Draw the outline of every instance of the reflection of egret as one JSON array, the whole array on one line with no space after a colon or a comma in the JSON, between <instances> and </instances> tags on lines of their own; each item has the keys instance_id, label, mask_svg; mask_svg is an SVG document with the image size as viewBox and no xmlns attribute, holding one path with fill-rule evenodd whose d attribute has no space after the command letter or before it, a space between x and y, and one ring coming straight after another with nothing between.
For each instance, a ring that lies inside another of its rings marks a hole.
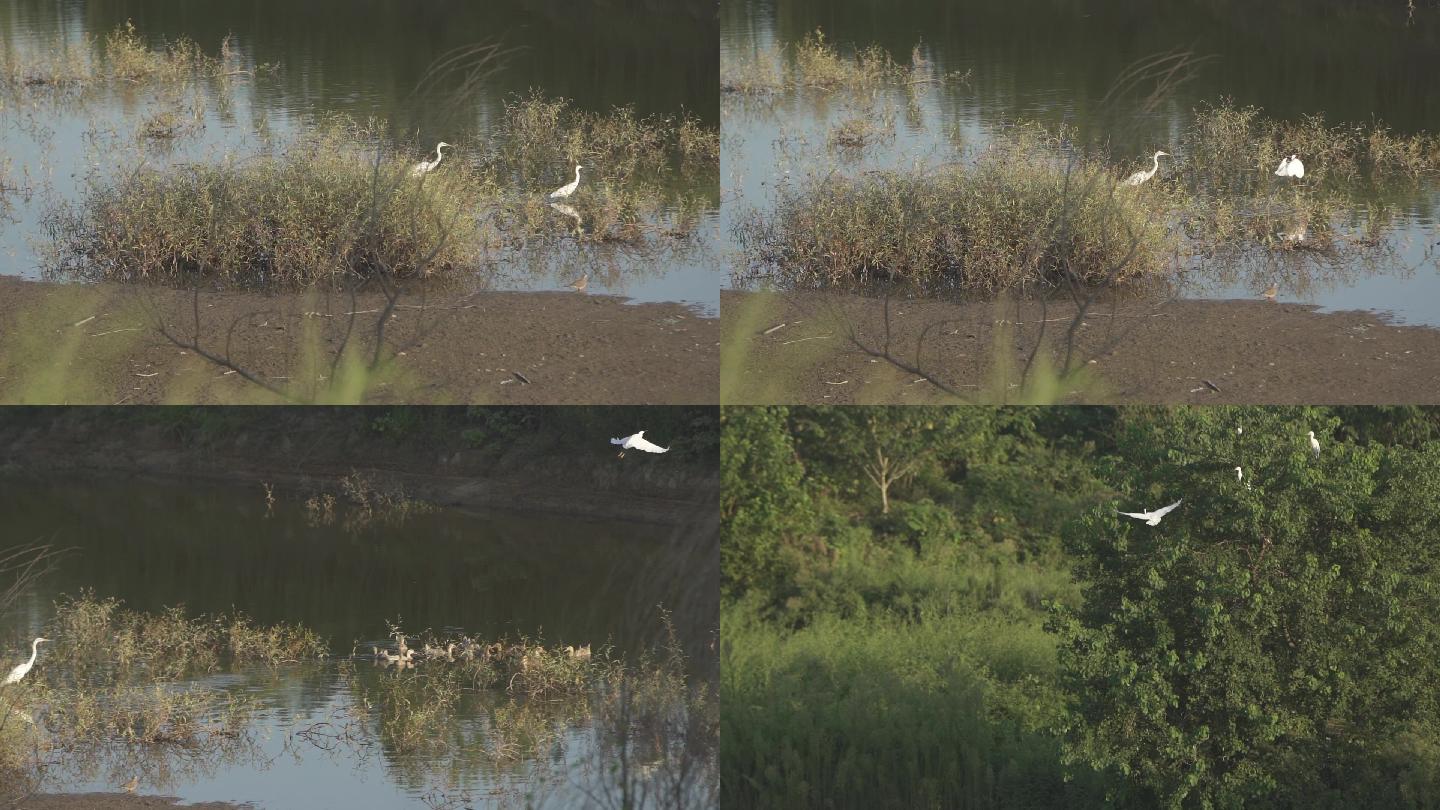
<instances>
[{"instance_id":1,"label":"reflection of egret","mask_svg":"<svg viewBox=\"0 0 1440 810\"><path fill-rule=\"evenodd\" d=\"M569 288L577 292L584 292L588 287L590 277L588 273L586 273L579 279L568 285Z\"/></svg>"},{"instance_id":2,"label":"reflection of egret","mask_svg":"<svg viewBox=\"0 0 1440 810\"><path fill-rule=\"evenodd\" d=\"M38 654L38 644L47 642L50 640L42 637L37 637L32 643L32 655L28 662L15 666L2 684L9 685L17 683L23 679L32 669L36 661Z\"/></svg>"},{"instance_id":3,"label":"reflection of egret","mask_svg":"<svg viewBox=\"0 0 1440 810\"><path fill-rule=\"evenodd\" d=\"M1130 513L1117 510L1118 514L1145 521L1149 526L1155 526L1159 524L1164 516L1179 506L1183 502L1183 498L1167 506L1151 511L1135 513Z\"/></svg>"},{"instance_id":4,"label":"reflection of egret","mask_svg":"<svg viewBox=\"0 0 1440 810\"><path fill-rule=\"evenodd\" d=\"M556 190L549 195L549 199L554 200L567 198L574 194L578 188L580 181L580 172L584 167L581 165L577 165L575 171L575 180L571 183Z\"/></svg>"},{"instance_id":5,"label":"reflection of egret","mask_svg":"<svg viewBox=\"0 0 1440 810\"><path fill-rule=\"evenodd\" d=\"M455 148L451 145L441 141L436 148L436 158L432 161L422 161L413 168L411 172L411 177L421 177L433 171L439 166L443 159L443 148Z\"/></svg>"},{"instance_id":6,"label":"reflection of egret","mask_svg":"<svg viewBox=\"0 0 1440 810\"><path fill-rule=\"evenodd\" d=\"M1158 157L1163 156L1170 156L1168 152L1158 151L1153 156L1154 165L1150 171L1138 171L1122 182L1122 185L1131 186L1137 186L1142 184L1152 178L1158 170Z\"/></svg>"},{"instance_id":7,"label":"reflection of egret","mask_svg":"<svg viewBox=\"0 0 1440 810\"><path fill-rule=\"evenodd\" d=\"M564 203L550 202L550 207L559 213L573 220L576 228L576 232L581 235L585 234L583 219L579 211L573 207Z\"/></svg>"},{"instance_id":8,"label":"reflection of egret","mask_svg":"<svg viewBox=\"0 0 1440 810\"><path fill-rule=\"evenodd\" d=\"M619 457L623 458L627 450L640 450L648 453L659 454L668 452L670 448L663 448L643 438L645 431L642 430L632 436L623 438L612 438L611 443L622 447Z\"/></svg>"},{"instance_id":9,"label":"reflection of egret","mask_svg":"<svg viewBox=\"0 0 1440 810\"><path fill-rule=\"evenodd\" d=\"M1284 158L1275 172L1276 176L1286 177L1286 176L1298 179L1303 178L1305 173L1305 168L1302 162L1299 160L1297 155L1292 154L1289 158Z\"/></svg>"},{"instance_id":10,"label":"reflection of egret","mask_svg":"<svg viewBox=\"0 0 1440 810\"><path fill-rule=\"evenodd\" d=\"M1288 243L1296 243L1304 241L1308 234L1308 222L1302 219L1297 219L1290 222L1287 228L1283 229L1279 234L1281 241Z\"/></svg>"}]
</instances>

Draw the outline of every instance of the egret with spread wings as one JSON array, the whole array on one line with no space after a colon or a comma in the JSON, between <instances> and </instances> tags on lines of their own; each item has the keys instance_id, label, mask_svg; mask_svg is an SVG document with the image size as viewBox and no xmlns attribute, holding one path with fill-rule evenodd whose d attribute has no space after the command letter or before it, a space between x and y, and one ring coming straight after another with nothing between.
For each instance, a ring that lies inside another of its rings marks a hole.
<instances>
[{"instance_id":1,"label":"egret with spread wings","mask_svg":"<svg viewBox=\"0 0 1440 810\"><path fill-rule=\"evenodd\" d=\"M1167 506L1152 511L1135 513L1124 512L1117 510L1118 514L1145 521L1149 526L1155 526L1159 524L1164 516L1175 509L1183 502L1183 498Z\"/></svg>"}]
</instances>

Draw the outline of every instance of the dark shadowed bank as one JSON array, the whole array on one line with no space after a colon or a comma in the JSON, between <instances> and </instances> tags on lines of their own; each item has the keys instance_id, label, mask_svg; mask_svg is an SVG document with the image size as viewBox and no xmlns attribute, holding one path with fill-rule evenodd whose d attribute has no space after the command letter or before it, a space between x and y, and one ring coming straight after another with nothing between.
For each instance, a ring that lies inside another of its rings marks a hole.
<instances>
[{"instance_id":1,"label":"dark shadowed bank","mask_svg":"<svg viewBox=\"0 0 1440 810\"><path fill-rule=\"evenodd\" d=\"M634 408L612 407L390 408L297 408L275 409L177 407L126 410L118 408L73 409L11 408L0 411L0 477L52 475L118 475L196 480L253 488L257 499L264 499L263 482L282 492L308 493L357 472L400 487L410 497L451 508L480 510L509 509L684 526L703 518L712 522L718 500L718 412L712 408ZM608 440L642 430L672 452L658 456L631 453L620 459Z\"/></svg>"},{"instance_id":2,"label":"dark shadowed bank","mask_svg":"<svg viewBox=\"0 0 1440 810\"><path fill-rule=\"evenodd\" d=\"M21 806L27 810L127 810L134 808L166 808L182 806L191 810L230 810L234 808L248 808L254 806L227 803L211 802L196 804L177 805L177 800L173 798L124 794L97 794L86 794L39 795L28 799Z\"/></svg>"}]
</instances>

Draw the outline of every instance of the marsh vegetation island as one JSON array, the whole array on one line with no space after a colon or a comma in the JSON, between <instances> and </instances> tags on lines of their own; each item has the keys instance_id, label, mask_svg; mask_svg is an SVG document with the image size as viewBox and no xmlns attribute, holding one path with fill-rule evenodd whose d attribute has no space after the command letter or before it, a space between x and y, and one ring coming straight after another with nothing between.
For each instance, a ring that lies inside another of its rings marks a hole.
<instances>
[{"instance_id":1,"label":"marsh vegetation island","mask_svg":"<svg viewBox=\"0 0 1440 810\"><path fill-rule=\"evenodd\" d=\"M0 673L11 673L0 685L0 804L62 808L152 806L163 798L228 807L305 808L713 808L718 806L718 415L715 408L414 407L182 408L0 408ZM618 459L609 440L643 422L668 448L631 437L634 452Z\"/></svg>"},{"instance_id":2,"label":"marsh vegetation island","mask_svg":"<svg viewBox=\"0 0 1440 810\"><path fill-rule=\"evenodd\" d=\"M304 0L276 15L252 15L221 3L199 11L152 0L95 5L16 0L0 25L0 309L0 403L66 403L714 403L718 372L718 66L689 56L715 40L715 15L686 0L659 14L639 0L540 7L514 0L417 14L409 3L385 0L358 10L341 0Z\"/></svg>"},{"instance_id":3,"label":"marsh vegetation island","mask_svg":"<svg viewBox=\"0 0 1440 810\"><path fill-rule=\"evenodd\" d=\"M1440 15L1428 4L1316 1L1254 9L1230 0L1142 6L1114 1L1061 10L1045 3L915 3L878 18L869 0L738 0L723 7L720 103L726 147L724 230L733 247L725 300L722 401L735 404L909 402L1387 403L1440 401L1440 236L1434 201L1440 185L1440 108L1422 75L1440 61Z\"/></svg>"}]
</instances>

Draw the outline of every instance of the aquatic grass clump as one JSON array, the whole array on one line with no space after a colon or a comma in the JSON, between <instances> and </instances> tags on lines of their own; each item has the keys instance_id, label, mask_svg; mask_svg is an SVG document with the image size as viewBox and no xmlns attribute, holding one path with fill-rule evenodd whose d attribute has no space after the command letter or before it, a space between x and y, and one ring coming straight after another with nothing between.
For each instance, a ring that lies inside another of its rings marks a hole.
<instances>
[{"instance_id":1,"label":"aquatic grass clump","mask_svg":"<svg viewBox=\"0 0 1440 810\"><path fill-rule=\"evenodd\" d=\"M722 66L721 91L749 95L764 95L803 89L831 92L846 90L863 91L888 86L912 88L921 85L935 84L940 85L966 78L961 74L935 74L919 43L913 48L910 64L899 63L884 47L873 44L846 53L827 40L823 30L817 29L792 46L768 48L749 58L726 61Z\"/></svg>"},{"instance_id":2,"label":"aquatic grass clump","mask_svg":"<svg viewBox=\"0 0 1440 810\"><path fill-rule=\"evenodd\" d=\"M572 170L576 163L584 164L613 183L625 184L638 173L661 174L674 165L718 169L719 132L688 115L638 117L632 107L619 107L603 113L579 110L568 100L545 97L538 92L507 99L498 126L488 135L488 143L475 145L483 152L494 152L490 163L502 174L525 178L537 172L552 171L557 164ZM546 183L559 178L546 175Z\"/></svg>"},{"instance_id":3,"label":"aquatic grass clump","mask_svg":"<svg viewBox=\"0 0 1440 810\"><path fill-rule=\"evenodd\" d=\"M1102 160L1061 154L1054 140L1035 127L1015 127L1010 135L967 164L950 164L934 169L875 171L857 177L812 178L780 189L773 212L753 212L736 227L744 258L743 281L773 276L788 285L806 287L897 281L932 290L949 289L991 292L1068 280L1087 283L1157 277L1168 271L1178 239L1167 231L1165 216L1172 190L1158 184L1140 189L1117 188L1109 167Z\"/></svg>"},{"instance_id":4,"label":"aquatic grass clump","mask_svg":"<svg viewBox=\"0 0 1440 810\"><path fill-rule=\"evenodd\" d=\"M223 80L252 72L241 67L227 36L214 56L209 54L197 43L184 37L154 49L146 42L132 22L126 21L99 40L87 35L74 42L62 33L57 34L55 40L28 51L8 48L0 54L0 87L10 90L69 90L113 82L131 85L181 84L201 79Z\"/></svg>"},{"instance_id":5,"label":"aquatic grass clump","mask_svg":"<svg viewBox=\"0 0 1440 810\"><path fill-rule=\"evenodd\" d=\"M1379 183L1398 178L1415 178L1440 173L1440 136L1429 133L1398 135L1381 123L1330 124L1318 113L1293 122L1268 118L1258 106L1237 107L1227 99L1195 110L1194 119L1182 138L1185 159L1176 165L1183 182L1196 189L1235 194L1251 194L1264 185L1281 182L1271 174L1282 159L1296 153L1306 166L1306 184L1315 185L1329 181L1348 183L1363 181Z\"/></svg>"},{"instance_id":6,"label":"aquatic grass clump","mask_svg":"<svg viewBox=\"0 0 1440 810\"><path fill-rule=\"evenodd\" d=\"M300 286L386 271L404 279L480 264L483 252L478 224L487 189L454 171L410 182L407 163L398 156L374 160L374 133L339 120L307 132L277 153L266 152L245 160L213 164L187 164L156 170L141 169L109 184L91 184L80 202L51 211L51 229L56 241L52 272L98 280L149 280L177 283L198 277L220 278L233 283Z\"/></svg>"},{"instance_id":7,"label":"aquatic grass clump","mask_svg":"<svg viewBox=\"0 0 1440 810\"><path fill-rule=\"evenodd\" d=\"M281 624L266 627L258 625L242 614L191 617L179 606L153 614L129 609L117 598L100 599L89 593L63 598L56 603L56 614L49 631L53 640L49 656L54 666L86 671L102 666L125 670L142 669L155 678L171 679L190 674L218 671L222 664L264 663L271 666L321 658L327 654L327 644L312 631L299 625Z\"/></svg>"}]
</instances>

